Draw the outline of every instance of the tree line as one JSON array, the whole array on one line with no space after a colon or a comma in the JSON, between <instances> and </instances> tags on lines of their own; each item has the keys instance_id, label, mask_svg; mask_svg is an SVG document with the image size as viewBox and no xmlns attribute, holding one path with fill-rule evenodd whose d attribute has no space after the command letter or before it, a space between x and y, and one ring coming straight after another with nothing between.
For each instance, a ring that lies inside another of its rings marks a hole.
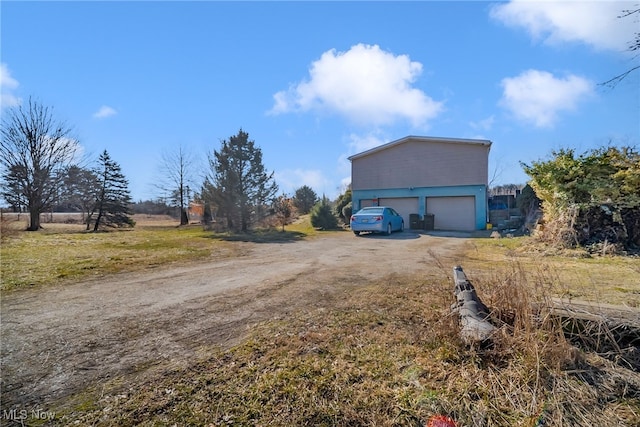
<instances>
[{"instance_id":1,"label":"tree line","mask_svg":"<svg viewBox=\"0 0 640 427\"><path fill-rule=\"evenodd\" d=\"M221 147L208 155L209 170L201 184L194 183L193 156L182 146L162 156L161 175L156 184L157 190L168 196L161 202L132 203L128 182L119 165L105 149L91 167L81 165L76 155L79 150L79 143L72 135L71 127L55 119L53 109L29 98L28 103L9 110L2 120L0 150L0 178L3 185L0 194L14 211L29 213L30 220L27 230L32 231L40 229L40 215L53 209L82 212L88 230L96 231L109 227L132 227L135 223L132 218L134 211L145 207L161 212L168 204L179 209L181 226L189 222L188 210L190 201L200 202L204 207L203 221L211 221L214 217L223 219L230 230L246 232L266 217L275 216L284 226L296 212L303 214L311 213L316 205L321 214L312 215L312 222L330 221L323 226L332 226L331 221L325 218L324 207L330 205L324 196L321 200L313 189L305 185L297 189L292 197L283 194L279 195L273 172L267 171L262 160L262 151L244 130L240 129L238 133L221 142Z\"/></svg>"},{"instance_id":2,"label":"tree line","mask_svg":"<svg viewBox=\"0 0 640 427\"><path fill-rule=\"evenodd\" d=\"M132 203L127 180L117 163L105 149L91 167L79 165L76 155L80 144L72 136L70 127L54 119L52 109L30 99L26 105L16 107L3 114L0 140L1 196L15 211L28 211L30 220L27 230L40 230L40 215L55 208L82 212L87 230L97 231L109 227L134 227L132 216L136 205ZM573 149L563 149L552 152L551 159L521 165L531 179L526 188L529 211L541 204L545 225L540 235L548 242L558 242L565 246L587 246L597 249L613 246L620 251L640 249L640 156L634 147L604 147L577 155ZM261 150L242 128L238 133L222 141L220 148L208 155L208 173L199 184L194 182L192 158L183 147L163 156L162 177L156 187L168 195L168 202L180 210L180 224L188 223L188 208L190 199L204 206L203 221L211 221L214 217L232 231L246 232L267 219L275 219L284 227L296 213L310 215L312 226L322 229L336 228L340 219L347 224L352 213L351 190L347 189L335 202L319 196L308 186L299 187L293 196L279 194L273 172L268 172L263 163ZM147 202L147 208L159 210L166 209L167 203Z\"/></svg>"}]
</instances>

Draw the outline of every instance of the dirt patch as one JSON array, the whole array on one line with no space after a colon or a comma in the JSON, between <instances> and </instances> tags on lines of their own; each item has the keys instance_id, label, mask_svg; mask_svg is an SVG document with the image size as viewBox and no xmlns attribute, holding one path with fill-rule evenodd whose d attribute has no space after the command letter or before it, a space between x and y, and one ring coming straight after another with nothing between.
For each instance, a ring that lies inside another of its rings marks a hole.
<instances>
[{"instance_id":1,"label":"dirt patch","mask_svg":"<svg viewBox=\"0 0 640 427\"><path fill-rule=\"evenodd\" d=\"M408 231L390 236L369 235L356 238L350 233L331 233L304 241L285 243L257 243L235 242L240 256L172 268L110 276L70 285L36 289L23 289L3 294L1 303L2 319L2 390L1 405L3 409L35 407L46 408L48 404L102 380L121 375L141 376L149 368L166 364L188 364L202 347L214 345L229 346L239 341L253 325L265 319L284 318L290 313L330 306L347 291L373 279L412 271L425 277L443 277L454 264L460 263L466 238L433 236Z\"/></svg>"}]
</instances>

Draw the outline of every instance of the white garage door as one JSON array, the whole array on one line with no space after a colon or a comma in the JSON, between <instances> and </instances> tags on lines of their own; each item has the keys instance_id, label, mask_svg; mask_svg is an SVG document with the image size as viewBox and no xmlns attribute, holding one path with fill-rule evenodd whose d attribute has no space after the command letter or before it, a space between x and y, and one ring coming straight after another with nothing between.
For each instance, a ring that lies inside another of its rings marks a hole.
<instances>
[{"instance_id":1,"label":"white garage door","mask_svg":"<svg viewBox=\"0 0 640 427\"><path fill-rule=\"evenodd\" d=\"M414 213L414 215L418 213L418 197L413 197L411 198L383 198L379 199L379 206L388 206L394 209L403 217L406 229L410 227L410 214Z\"/></svg>"},{"instance_id":2,"label":"white garage door","mask_svg":"<svg viewBox=\"0 0 640 427\"><path fill-rule=\"evenodd\" d=\"M360 209L367 207L373 206L373 200L371 199L363 199L361 200L360 201Z\"/></svg>"},{"instance_id":3,"label":"white garage door","mask_svg":"<svg viewBox=\"0 0 640 427\"><path fill-rule=\"evenodd\" d=\"M426 207L427 213L434 214L434 229L439 230L448 230L471 231L475 229L475 197L428 197L426 200Z\"/></svg>"}]
</instances>

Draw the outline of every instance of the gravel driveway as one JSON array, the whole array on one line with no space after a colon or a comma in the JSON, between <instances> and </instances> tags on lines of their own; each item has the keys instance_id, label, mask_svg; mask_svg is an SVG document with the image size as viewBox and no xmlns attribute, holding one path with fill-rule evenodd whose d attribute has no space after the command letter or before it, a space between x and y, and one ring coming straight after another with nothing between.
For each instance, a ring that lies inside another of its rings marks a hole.
<instances>
[{"instance_id":1,"label":"gravel driveway","mask_svg":"<svg viewBox=\"0 0 640 427\"><path fill-rule=\"evenodd\" d=\"M435 258L449 268L458 262L466 237L442 237L405 231L388 236L367 235L358 238L347 232L329 233L293 243L256 243L236 242L240 256L184 266L150 270L146 272L113 275L69 285L17 290L3 294L1 302L1 324L2 409L46 407L49 402L64 397L98 381L119 375L139 375L147 369L169 363L186 365L202 346L216 345L229 346L239 341L256 322L276 318L286 318L288 312L330 306L346 289L366 284L370 279L413 270L427 276L441 277L446 273L436 266Z\"/></svg>"}]
</instances>

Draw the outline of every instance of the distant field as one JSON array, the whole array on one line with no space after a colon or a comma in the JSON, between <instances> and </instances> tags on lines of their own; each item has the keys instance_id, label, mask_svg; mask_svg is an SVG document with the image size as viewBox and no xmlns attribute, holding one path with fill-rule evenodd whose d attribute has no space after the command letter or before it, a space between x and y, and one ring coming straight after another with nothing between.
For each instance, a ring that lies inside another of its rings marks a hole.
<instances>
[{"instance_id":1,"label":"distant field","mask_svg":"<svg viewBox=\"0 0 640 427\"><path fill-rule=\"evenodd\" d=\"M265 230L245 237L207 231L200 225L179 226L178 220L163 215L133 215L136 227L97 233L85 231L86 226L81 223L81 214L55 214L46 216L60 222L42 222L43 229L37 232L25 232L29 215L3 214L3 236L0 265L2 270L0 289L39 285L48 285L79 280L105 274L142 270L179 263L203 261L212 258L237 256L237 247L232 244L232 240L279 241L314 235L315 231L304 221L287 226L287 232L283 233L278 229Z\"/></svg>"},{"instance_id":2,"label":"distant field","mask_svg":"<svg viewBox=\"0 0 640 427\"><path fill-rule=\"evenodd\" d=\"M41 214L41 224L45 230L70 230L77 229L81 231L87 226L83 224L84 216L82 213L61 213L55 212L53 213L45 213ZM179 225L179 220L166 215L151 215L140 214L132 216L138 226L163 226ZM16 230L25 229L28 225L29 217L29 213L2 213L4 225Z\"/></svg>"}]
</instances>

